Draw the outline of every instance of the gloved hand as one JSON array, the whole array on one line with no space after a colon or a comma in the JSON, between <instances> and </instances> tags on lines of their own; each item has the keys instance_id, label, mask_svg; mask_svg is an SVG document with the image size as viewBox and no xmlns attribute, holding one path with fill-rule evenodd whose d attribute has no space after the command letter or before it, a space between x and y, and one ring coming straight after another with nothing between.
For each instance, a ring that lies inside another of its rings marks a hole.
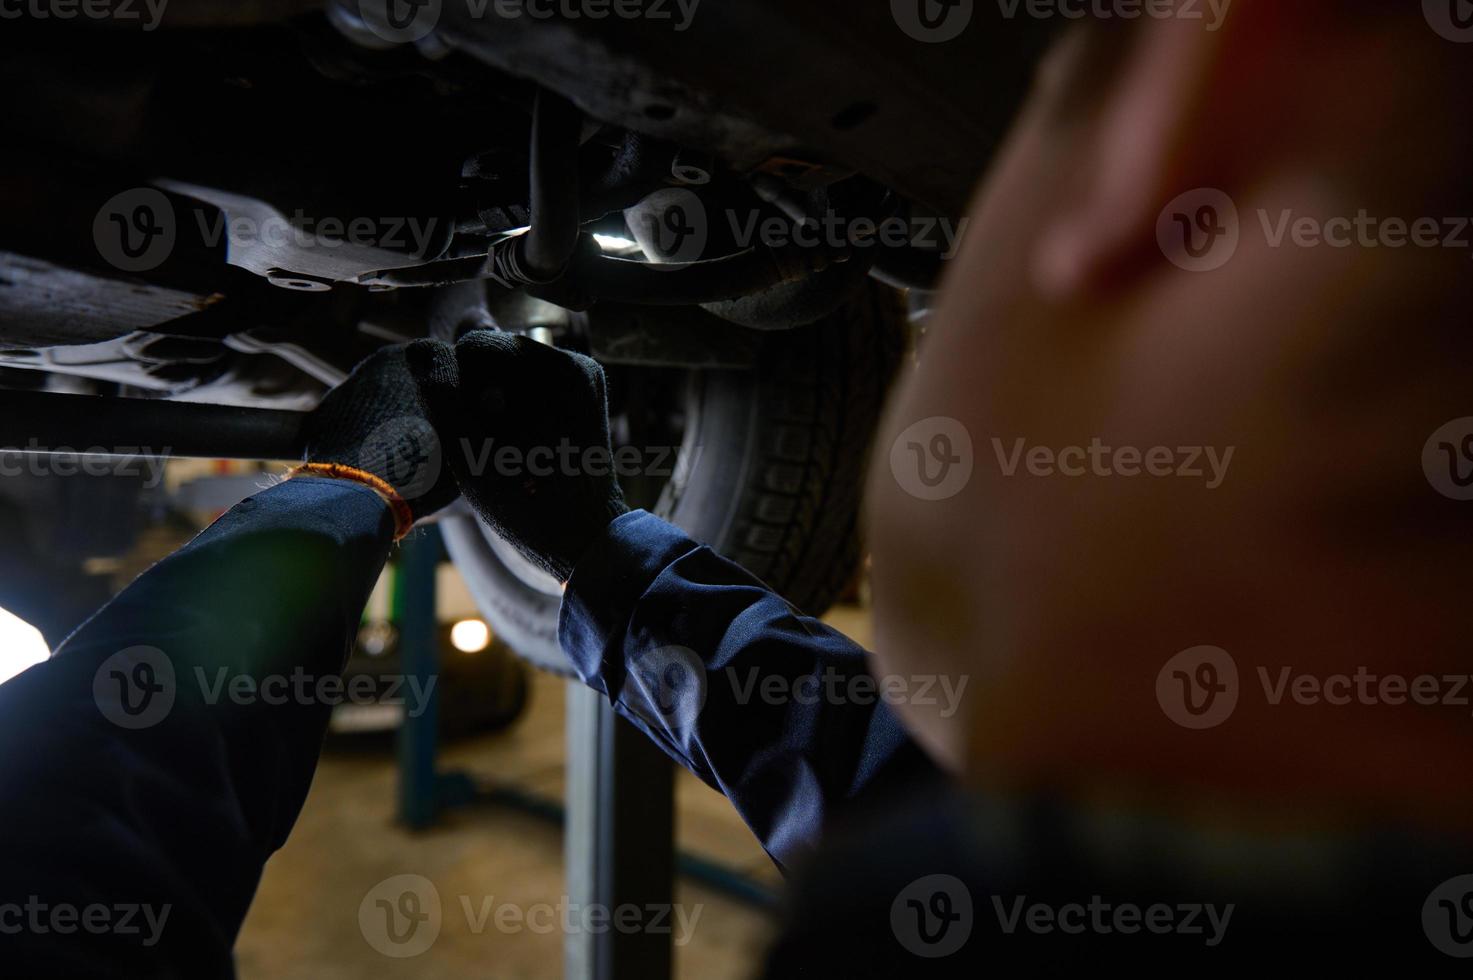
<instances>
[{"instance_id":1,"label":"gloved hand","mask_svg":"<svg viewBox=\"0 0 1473 980\"><path fill-rule=\"evenodd\" d=\"M520 336L488 331L468 333L455 347L436 341L417 341L408 348L408 359L429 417L445 444L448 461L462 492L486 522L531 561L564 583L570 578L576 563L614 519L628 511L613 470L605 379L601 366L585 356L563 352Z\"/></svg>"},{"instance_id":2,"label":"gloved hand","mask_svg":"<svg viewBox=\"0 0 1473 980\"><path fill-rule=\"evenodd\" d=\"M364 472L385 482L408 506L409 524L430 515L454 501L458 493L453 476L444 465L444 450L421 404L416 381L408 366L403 345L380 350L361 363L343 384L331 391L307 421L307 465L299 474L335 476L334 466ZM400 535L409 529L401 520Z\"/></svg>"}]
</instances>

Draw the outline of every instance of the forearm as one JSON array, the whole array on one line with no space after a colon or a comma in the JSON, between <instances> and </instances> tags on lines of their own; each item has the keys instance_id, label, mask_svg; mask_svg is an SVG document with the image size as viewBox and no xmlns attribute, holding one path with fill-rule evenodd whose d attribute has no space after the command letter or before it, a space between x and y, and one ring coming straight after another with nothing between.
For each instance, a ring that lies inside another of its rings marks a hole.
<instances>
[{"instance_id":1,"label":"forearm","mask_svg":"<svg viewBox=\"0 0 1473 980\"><path fill-rule=\"evenodd\" d=\"M243 502L182 550L150 570L69 638L52 659L0 688L0 746L6 802L0 871L4 897L36 895L53 904L121 903L172 909L158 936L76 935L11 935L32 953L83 958L55 962L98 964L127 973L200 974L229 970L229 951L267 858L284 841L306 797L331 709L315 681L338 675L365 602L389 552L393 523L384 502L366 487L333 481L299 479Z\"/></svg>"},{"instance_id":2,"label":"forearm","mask_svg":"<svg viewBox=\"0 0 1473 980\"><path fill-rule=\"evenodd\" d=\"M784 865L844 812L912 781L934 778L937 772L879 697L868 672L866 651L819 621L801 615L746 572L648 514L636 512L619 519L577 567L564 600L561 641L586 683L609 696L617 711L649 734L665 751L729 798L775 860Z\"/></svg>"}]
</instances>

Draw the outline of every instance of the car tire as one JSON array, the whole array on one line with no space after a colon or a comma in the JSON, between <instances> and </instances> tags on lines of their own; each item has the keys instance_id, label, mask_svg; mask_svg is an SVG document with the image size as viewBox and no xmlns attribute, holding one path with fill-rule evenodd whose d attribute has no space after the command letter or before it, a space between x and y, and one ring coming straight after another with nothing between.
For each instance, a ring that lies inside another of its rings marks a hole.
<instances>
[{"instance_id":1,"label":"car tire","mask_svg":"<svg viewBox=\"0 0 1473 980\"><path fill-rule=\"evenodd\" d=\"M852 580L863 552L859 524L861 495L869 448L904 348L906 316L900 293L870 282L843 307L812 326L765 335L755 369L691 372L685 395L686 422L681 459L653 511L755 574L800 610L815 615L824 613ZM556 638L561 589L474 517L460 513L441 522L446 545L485 618L501 639L534 665L566 675L572 672Z\"/></svg>"}]
</instances>

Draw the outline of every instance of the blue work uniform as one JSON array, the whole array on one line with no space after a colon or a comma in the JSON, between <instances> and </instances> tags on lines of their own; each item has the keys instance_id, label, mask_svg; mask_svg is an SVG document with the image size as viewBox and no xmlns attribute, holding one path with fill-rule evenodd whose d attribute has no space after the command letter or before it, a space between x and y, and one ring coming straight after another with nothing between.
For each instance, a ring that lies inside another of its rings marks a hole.
<instances>
[{"instance_id":1,"label":"blue work uniform","mask_svg":"<svg viewBox=\"0 0 1473 980\"><path fill-rule=\"evenodd\" d=\"M0 687L0 971L19 956L57 975L229 975L232 946L268 859L285 841L307 795L332 710L317 681L336 676L346 662L365 603L391 551L394 520L378 494L352 482L299 477L241 502L184 548L152 568L69 637L50 659ZM580 565L565 595L561 640L583 677L682 764L727 795L776 861L786 863L812 845L835 816L899 784L935 773L882 702L826 705L823 698L774 699L728 682L779 678L785 688L811 678L853 678L865 674L865 652L836 632L798 613L751 576L648 513L633 512L617 520Z\"/></svg>"},{"instance_id":2,"label":"blue work uniform","mask_svg":"<svg viewBox=\"0 0 1473 980\"><path fill-rule=\"evenodd\" d=\"M795 872L779 935L764 966L765 977L1074 976L1112 964L1128 975L1158 975L1187 966L1193 976L1361 974L1391 964L1403 975L1445 975L1473 951L1473 856L1464 845L1408 831L1304 833L1271 825L1245 831L1160 813L1093 811L1036 795L1011 802L950 792L879 699L851 696L866 675L864 651L819 622L800 615L749 575L650 515L636 511L614 522L576 569L563 603L560 640L583 678L681 763L728 796L772 857ZM322 697L230 696L225 682L335 678L346 660L365 601L391 549L393 522L380 497L358 484L303 478L270 489L240 504L181 551L154 567L72 635L53 656L0 688L0 976L231 976L231 949L269 856L284 843L308 792L332 706Z\"/></svg>"}]
</instances>

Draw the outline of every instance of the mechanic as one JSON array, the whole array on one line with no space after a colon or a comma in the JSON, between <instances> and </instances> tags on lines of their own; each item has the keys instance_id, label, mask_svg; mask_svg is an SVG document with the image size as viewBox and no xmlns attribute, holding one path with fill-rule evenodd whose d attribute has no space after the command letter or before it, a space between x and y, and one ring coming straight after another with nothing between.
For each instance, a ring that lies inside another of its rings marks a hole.
<instances>
[{"instance_id":1,"label":"mechanic","mask_svg":"<svg viewBox=\"0 0 1473 980\"><path fill-rule=\"evenodd\" d=\"M222 669L263 687L273 677L335 677L344 665L361 612L395 541L463 492L480 513L527 557L568 585L561 628L565 647L590 684L618 696L627 678L618 656L672 643L713 653L710 670L749 664L768 671L775 658L792 681L821 672L864 676L864 652L825 626L799 616L750 576L646 512L629 512L610 468L548 468L544 477L479 467L480 446L521 451L570 443L579 453L610 448L604 377L596 362L511 335L477 331L454 346L426 340L373 355L315 411L309 423L309 459L283 483L242 502L182 550L155 566L67 639L51 659L0 688L0 712L10 737L0 747L6 818L0 896L23 896L29 908L137 908L139 932L83 929L76 920L38 929L0 920L0 957L11 966L19 944L55 974L210 975L230 972L230 950L266 860L284 841L306 797L332 706L327 698L226 698L212 681ZM649 686L649 671L634 673L621 708L677 758L733 800L779 864L811 842L832 809L934 771L882 704L827 710L812 701L805 724L783 707L710 700L697 725L664 725L671 691ZM429 430L435 422L447 467L415 435ZM812 752L818 722L838 751ZM688 608L694 591L705 592L710 609ZM70 826L64 847L57 840L58 821Z\"/></svg>"},{"instance_id":2,"label":"mechanic","mask_svg":"<svg viewBox=\"0 0 1473 980\"><path fill-rule=\"evenodd\" d=\"M139 646L166 651L179 679L201 664L252 674L337 671L392 541L460 493L521 552L566 583L560 639L583 678L683 764L725 793L795 884L767 975L898 976L1006 971L1049 976L1115 961L1135 970L1206 963L1199 972L1375 969L1425 976L1469 944L1470 801L1467 712L1357 704L1310 712L1252 696L1252 666L1290 662L1315 673L1446 674L1466 659L1460 610L1468 593L1467 506L1430 490L1416 453L1437 426L1466 415L1468 255L1448 250L1285 249L1244 223L1229 252L1174 251L1160 233L1163 203L1208 187L1231 196L1243 213L1469 215L1470 134L1450 93L1467 90L1469 60L1415 12L1392 4L1240 3L1219 32L1184 21L1085 26L1058 47L982 191L923 358L897 398L879 445L923 420L947 415L973 433L1046 445L1239 447L1219 488L1181 480L1027 478L985 468L945 501L906 492L879 454L869 500L878 649L871 668L863 651L652 515L627 511L614 479L589 473L514 480L472 470L460 445L608 447L604 379L593 362L507 335L476 332L452 347L428 341L375 355L316 412L308 467L242 504L119 596L42 664L0 688L0 782L5 793L0 898L150 908L160 928L152 945L85 931L1 935L52 974L221 975L265 861L286 837L306 795L329 711L325 705L208 704L182 680L164 720L132 731L106 718L99 705L148 709L98 680L108 659ZM904 673L973 679L953 719L923 704L743 702L723 676L731 665L795 686L807 676ZM1174 723L1157 683L1163 662L1206 641L1240 657L1245 683L1232 720L1201 731ZM434 479L390 438L422 417L437 429L449 471ZM707 683L666 685L662 658L671 646L695 652ZM1173 268L1207 253L1223 260L1212 270ZM158 676L118 671L153 691ZM966 789L945 785L933 759Z\"/></svg>"}]
</instances>

